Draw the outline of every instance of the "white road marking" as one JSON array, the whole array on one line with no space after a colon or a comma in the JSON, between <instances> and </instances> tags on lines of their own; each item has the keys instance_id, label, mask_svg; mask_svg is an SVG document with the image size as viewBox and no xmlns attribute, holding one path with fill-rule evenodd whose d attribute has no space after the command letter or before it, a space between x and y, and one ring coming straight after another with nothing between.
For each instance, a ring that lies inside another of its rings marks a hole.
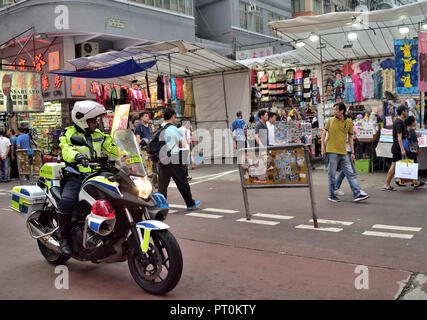
<instances>
[{"instance_id":1,"label":"white road marking","mask_svg":"<svg viewBox=\"0 0 427 320\"><path fill-rule=\"evenodd\" d=\"M195 182L191 183L190 182L190 186L196 185L197 184L202 183L213 180L238 171L239 170L233 170L231 171L230 171L222 173L219 174L210 178Z\"/></svg>"},{"instance_id":2,"label":"white road marking","mask_svg":"<svg viewBox=\"0 0 427 320\"><path fill-rule=\"evenodd\" d=\"M212 219L218 219L224 217L220 215L205 214L199 213L188 213L190 214L186 214L186 216L196 217Z\"/></svg>"},{"instance_id":3,"label":"white road marking","mask_svg":"<svg viewBox=\"0 0 427 320\"><path fill-rule=\"evenodd\" d=\"M232 210L221 209L211 208L205 208L207 209L203 209L203 211L207 211L219 213L227 213L234 214L232 213L237 213L240 211Z\"/></svg>"},{"instance_id":4,"label":"white road marking","mask_svg":"<svg viewBox=\"0 0 427 320\"><path fill-rule=\"evenodd\" d=\"M267 221L263 220L255 220L257 219L247 220L246 218L242 218L235 221L239 222L243 222L255 224L267 225L274 226L279 224L280 222Z\"/></svg>"},{"instance_id":5,"label":"white road marking","mask_svg":"<svg viewBox=\"0 0 427 320\"><path fill-rule=\"evenodd\" d=\"M397 238L408 239L412 239L413 237L413 235L408 234L392 233L378 232L370 231L366 231L362 233L362 235L373 236L382 237Z\"/></svg>"},{"instance_id":6,"label":"white road marking","mask_svg":"<svg viewBox=\"0 0 427 320\"><path fill-rule=\"evenodd\" d=\"M0 192L0 196L10 195L10 193L6 193Z\"/></svg>"},{"instance_id":7,"label":"white road marking","mask_svg":"<svg viewBox=\"0 0 427 320\"><path fill-rule=\"evenodd\" d=\"M339 232L343 230L342 228L336 228L332 227L324 228L325 227L314 228L314 226L312 225L299 225L294 228L301 229L313 230L322 231L335 232Z\"/></svg>"},{"instance_id":8,"label":"white road marking","mask_svg":"<svg viewBox=\"0 0 427 320\"><path fill-rule=\"evenodd\" d=\"M332 224L336 224L348 226L352 225L354 222L339 221L335 220L317 219L318 223ZM312 219L308 221L311 222L313 222L313 219Z\"/></svg>"},{"instance_id":9,"label":"white road marking","mask_svg":"<svg viewBox=\"0 0 427 320\"><path fill-rule=\"evenodd\" d=\"M372 227L372 228L377 229L383 229L394 230L405 231L409 231L418 232L422 230L422 228L420 227L407 227L399 226L383 225L377 224L373 226Z\"/></svg>"},{"instance_id":10,"label":"white road marking","mask_svg":"<svg viewBox=\"0 0 427 320\"><path fill-rule=\"evenodd\" d=\"M225 173L216 173L214 174L207 175L205 176L197 177L193 177L193 180L196 180L208 178L216 176L223 174ZM239 170L234 170L226 172L227 174L229 173L236 172Z\"/></svg>"},{"instance_id":11,"label":"white road marking","mask_svg":"<svg viewBox=\"0 0 427 320\"><path fill-rule=\"evenodd\" d=\"M169 204L170 209L171 208L186 209L187 207L188 206L182 205Z\"/></svg>"},{"instance_id":12,"label":"white road marking","mask_svg":"<svg viewBox=\"0 0 427 320\"><path fill-rule=\"evenodd\" d=\"M270 214L259 213L252 215L254 216L264 218L280 219L283 220L290 220L294 218L294 216L288 216L280 215Z\"/></svg>"},{"instance_id":13,"label":"white road marking","mask_svg":"<svg viewBox=\"0 0 427 320\"><path fill-rule=\"evenodd\" d=\"M169 210L168 213L175 213L179 211L176 210Z\"/></svg>"}]
</instances>

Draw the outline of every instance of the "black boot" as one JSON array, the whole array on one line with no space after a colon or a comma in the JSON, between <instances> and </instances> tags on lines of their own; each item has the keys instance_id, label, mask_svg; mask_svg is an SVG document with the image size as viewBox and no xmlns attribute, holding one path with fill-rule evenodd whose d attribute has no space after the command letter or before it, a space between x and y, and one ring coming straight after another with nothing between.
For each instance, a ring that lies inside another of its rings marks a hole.
<instances>
[{"instance_id":1,"label":"black boot","mask_svg":"<svg viewBox=\"0 0 427 320\"><path fill-rule=\"evenodd\" d=\"M65 256L70 256L72 253L71 243L70 239L71 219L72 215L71 214L67 214L59 213L58 216L58 223L60 230L61 237L60 242L60 247L61 253Z\"/></svg>"}]
</instances>

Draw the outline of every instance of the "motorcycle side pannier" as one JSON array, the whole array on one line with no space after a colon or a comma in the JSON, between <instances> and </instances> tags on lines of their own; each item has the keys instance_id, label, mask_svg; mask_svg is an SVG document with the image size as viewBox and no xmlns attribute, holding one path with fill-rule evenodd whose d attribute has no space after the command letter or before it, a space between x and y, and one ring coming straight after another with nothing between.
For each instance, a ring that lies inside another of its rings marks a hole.
<instances>
[{"instance_id":1,"label":"motorcycle side pannier","mask_svg":"<svg viewBox=\"0 0 427 320\"><path fill-rule=\"evenodd\" d=\"M44 204L46 200L46 196L44 192L40 187L36 186L18 186L13 188L12 193L12 203L11 207L15 210L20 213L27 218L32 212L42 209Z\"/></svg>"}]
</instances>

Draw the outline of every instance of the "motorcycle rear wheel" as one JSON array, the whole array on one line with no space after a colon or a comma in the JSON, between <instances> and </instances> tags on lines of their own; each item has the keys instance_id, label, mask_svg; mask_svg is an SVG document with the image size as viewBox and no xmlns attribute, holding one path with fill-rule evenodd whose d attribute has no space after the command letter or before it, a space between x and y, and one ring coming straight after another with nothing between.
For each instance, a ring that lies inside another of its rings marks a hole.
<instances>
[{"instance_id":1,"label":"motorcycle rear wheel","mask_svg":"<svg viewBox=\"0 0 427 320\"><path fill-rule=\"evenodd\" d=\"M139 248L135 248L134 242L131 241L128 253L128 263L129 269L133 278L140 287L145 291L151 294L158 295L163 295L175 288L181 277L183 268L183 262L181 250L177 241L173 235L167 230L158 231L152 232L148 251L144 255L142 262L136 250L142 250Z\"/></svg>"},{"instance_id":2,"label":"motorcycle rear wheel","mask_svg":"<svg viewBox=\"0 0 427 320\"><path fill-rule=\"evenodd\" d=\"M50 249L43 244L40 240L36 240L41 253L46 260L51 264L56 265L61 265L68 261L70 258L54 251L54 250ZM50 211L49 212L45 212L40 216L39 220L43 225L48 226L51 228L55 228L58 224L55 213Z\"/></svg>"}]
</instances>

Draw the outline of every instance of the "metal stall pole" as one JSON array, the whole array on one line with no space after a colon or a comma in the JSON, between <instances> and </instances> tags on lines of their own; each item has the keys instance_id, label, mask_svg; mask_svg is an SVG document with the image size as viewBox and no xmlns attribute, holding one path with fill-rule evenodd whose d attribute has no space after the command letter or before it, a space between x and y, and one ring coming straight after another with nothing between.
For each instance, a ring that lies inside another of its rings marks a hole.
<instances>
[{"instance_id":1,"label":"metal stall pole","mask_svg":"<svg viewBox=\"0 0 427 320\"><path fill-rule=\"evenodd\" d=\"M318 228L318 223L317 219L318 219L316 212L316 208L314 194L313 189L312 176L312 172L310 158L308 152L308 148L306 145L304 148L305 160L307 168L308 179L310 198L312 210L312 214L314 226L314 228Z\"/></svg>"}]
</instances>

